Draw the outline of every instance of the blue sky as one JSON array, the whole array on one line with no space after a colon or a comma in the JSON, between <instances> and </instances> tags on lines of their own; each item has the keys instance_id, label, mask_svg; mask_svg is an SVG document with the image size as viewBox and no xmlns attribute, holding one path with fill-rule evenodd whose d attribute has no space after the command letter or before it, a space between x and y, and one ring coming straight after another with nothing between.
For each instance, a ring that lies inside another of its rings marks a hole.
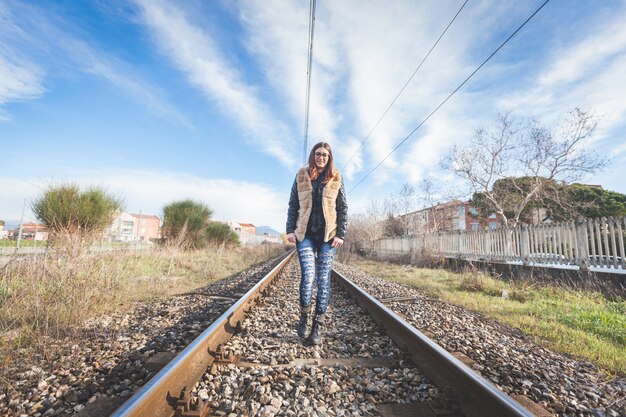
<instances>
[{"instance_id":1,"label":"blue sky","mask_svg":"<svg viewBox=\"0 0 626 417\"><path fill-rule=\"evenodd\" d=\"M67 182L100 186L123 198L127 211L159 214L165 203L190 197L211 206L217 219L249 222L283 231L289 190L302 156L308 33L309 1L175 1L153 0L115 1L23 1L0 1L0 219L19 219L24 200L31 201L49 185ZM461 5L462 1L346 1L317 3L310 114L309 145L323 139L331 143L349 190L366 174L543 2L470 0L444 38L357 156L344 166ZM501 110L553 124L576 106L599 116L599 130L587 146L613 159L610 168L584 181L626 194L626 12L626 1L552 0L512 41L366 181L348 195L351 212L363 212L372 199L382 200L406 182L417 184L425 178L452 185L456 182L438 163L453 144L463 145L478 127L489 125Z\"/></svg>"}]
</instances>

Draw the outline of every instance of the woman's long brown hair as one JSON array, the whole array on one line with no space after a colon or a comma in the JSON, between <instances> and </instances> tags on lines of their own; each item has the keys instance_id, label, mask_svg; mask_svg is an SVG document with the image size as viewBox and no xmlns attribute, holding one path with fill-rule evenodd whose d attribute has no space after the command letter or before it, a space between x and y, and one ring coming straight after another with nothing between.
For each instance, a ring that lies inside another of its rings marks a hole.
<instances>
[{"instance_id":1,"label":"woman's long brown hair","mask_svg":"<svg viewBox=\"0 0 626 417\"><path fill-rule=\"evenodd\" d=\"M323 181L324 185L334 177L335 173L332 150L329 144L325 142L319 142L313 146L308 159L308 170L311 181L315 180L318 176L318 172L315 163L315 151L320 148L323 148L327 150L329 154L328 162L324 169L325 175Z\"/></svg>"}]
</instances>

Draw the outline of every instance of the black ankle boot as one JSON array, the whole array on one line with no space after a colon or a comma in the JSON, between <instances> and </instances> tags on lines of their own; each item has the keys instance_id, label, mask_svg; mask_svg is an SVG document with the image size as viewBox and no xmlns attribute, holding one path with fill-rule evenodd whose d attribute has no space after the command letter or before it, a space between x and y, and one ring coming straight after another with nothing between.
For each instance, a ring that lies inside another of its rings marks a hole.
<instances>
[{"instance_id":1,"label":"black ankle boot","mask_svg":"<svg viewBox=\"0 0 626 417\"><path fill-rule=\"evenodd\" d=\"M308 312L301 312L300 319L298 324L297 329L298 336L303 338L306 337L309 332L308 318L309 314Z\"/></svg>"},{"instance_id":2,"label":"black ankle boot","mask_svg":"<svg viewBox=\"0 0 626 417\"><path fill-rule=\"evenodd\" d=\"M322 333L323 329L324 315L316 315L313 321L312 329L310 334L307 340L310 345L319 345L322 341Z\"/></svg>"}]
</instances>

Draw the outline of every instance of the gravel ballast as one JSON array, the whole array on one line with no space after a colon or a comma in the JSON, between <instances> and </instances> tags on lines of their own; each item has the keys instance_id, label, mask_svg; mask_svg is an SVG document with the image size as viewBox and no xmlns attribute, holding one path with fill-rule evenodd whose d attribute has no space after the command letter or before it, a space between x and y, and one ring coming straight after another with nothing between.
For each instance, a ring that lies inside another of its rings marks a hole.
<instances>
[{"instance_id":1,"label":"gravel ballast","mask_svg":"<svg viewBox=\"0 0 626 417\"><path fill-rule=\"evenodd\" d=\"M349 279L380 300L396 297L414 298L408 301L386 302L387 306L398 313L419 330L426 331L429 337L450 352L460 352L474 360L473 369L508 395L520 394L528 397L551 412L561 416L580 416L609 417L626 416L626 378L606 380L603 373L593 364L553 352L535 343L520 331L498 323L479 314L445 302L429 298L415 288L375 278L355 268L337 263L335 268Z\"/></svg>"},{"instance_id":2,"label":"gravel ballast","mask_svg":"<svg viewBox=\"0 0 626 417\"><path fill-rule=\"evenodd\" d=\"M236 275L211 284L192 293L145 303L141 303L123 312L102 315L87 321L82 329L75 329L82 335L77 338L59 340L46 337L46 355L35 354L27 348L14 353L11 363L4 364L0 394L0 415L57 416L73 415L95 401L110 405L120 405L163 365L163 360L168 360L185 347L278 263L280 259L273 259Z\"/></svg>"},{"instance_id":3,"label":"gravel ballast","mask_svg":"<svg viewBox=\"0 0 626 417\"><path fill-rule=\"evenodd\" d=\"M213 365L196 387L195 395L208 401L217 414L231 417L287 415L376 415L381 404L416 403L437 399L440 393L420 371L407 362L381 329L334 286L322 346L309 346L297 337L299 266L294 258L280 277L276 297L260 303L242 325L242 330L225 345L225 350L239 357L239 364ZM36 355L25 349L18 351L5 366L0 394L0 415L61 416L84 413L96 402L121 404L158 370L158 365L180 351L278 263L273 260L235 276L210 285L193 293L137 305L123 312L99 316L86 322L80 338L46 341L46 355ZM605 380L604 373L591 364L557 353L538 345L519 331L457 306L430 298L414 288L378 279L349 266L335 263L337 270L381 301L397 297L405 301L385 301L386 305L450 352L460 352L471 359L473 369L509 395L524 395L558 416L626 416L626 382L624 378Z\"/></svg>"},{"instance_id":4,"label":"gravel ballast","mask_svg":"<svg viewBox=\"0 0 626 417\"><path fill-rule=\"evenodd\" d=\"M403 355L379 326L340 289L333 287L332 302L327 312L322 345L311 346L295 333L300 312L298 301L299 267L295 259L286 268L272 285L271 294L252 310L242 324L242 331L231 338L224 346L225 353L239 358L238 364L213 365L195 388L194 395L209 402L214 414L232 417L251 416L269 417L274 415L347 416L377 415L377 407L381 404L409 403L432 400L439 395L438 389L411 363L403 359Z\"/></svg>"}]
</instances>

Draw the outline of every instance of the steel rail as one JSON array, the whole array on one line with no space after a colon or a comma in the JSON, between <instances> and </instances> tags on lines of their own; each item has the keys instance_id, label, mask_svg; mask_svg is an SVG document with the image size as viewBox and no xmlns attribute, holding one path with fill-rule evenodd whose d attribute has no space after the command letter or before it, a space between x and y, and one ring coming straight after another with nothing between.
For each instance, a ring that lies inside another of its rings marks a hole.
<instances>
[{"instance_id":1,"label":"steel rail","mask_svg":"<svg viewBox=\"0 0 626 417\"><path fill-rule=\"evenodd\" d=\"M414 363L444 392L451 392L463 414L469 417L534 417L532 413L508 396L499 390L484 378L476 373L440 346L431 340L401 318L390 309L333 269L332 277L338 284L354 297L358 304L365 309L383 328L396 344L410 355Z\"/></svg>"},{"instance_id":2,"label":"steel rail","mask_svg":"<svg viewBox=\"0 0 626 417\"><path fill-rule=\"evenodd\" d=\"M136 393L111 415L115 417L136 417L140 416L163 417L169 417L173 415L179 394L186 387L192 387L202 376L208 367L215 361L214 352L234 334L238 325L249 311L251 307L262 294L266 288L292 258L296 251L292 251L271 271L225 312L179 354L151 379Z\"/></svg>"}]
</instances>

